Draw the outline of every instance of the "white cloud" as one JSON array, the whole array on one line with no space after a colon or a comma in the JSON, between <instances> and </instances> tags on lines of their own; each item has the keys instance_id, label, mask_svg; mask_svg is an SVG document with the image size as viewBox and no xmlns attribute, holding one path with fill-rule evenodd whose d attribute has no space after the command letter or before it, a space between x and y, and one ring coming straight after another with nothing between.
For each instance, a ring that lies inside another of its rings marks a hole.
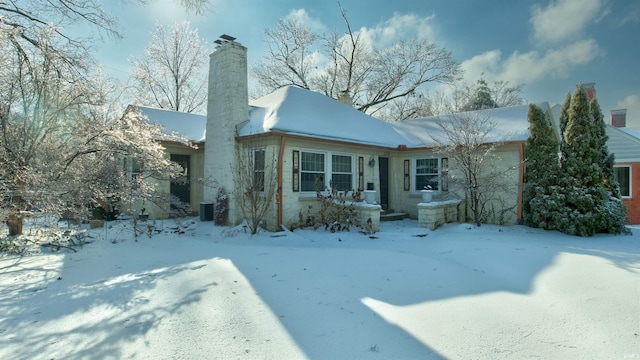
<instances>
[{"instance_id":1,"label":"white cloud","mask_svg":"<svg viewBox=\"0 0 640 360\"><path fill-rule=\"evenodd\" d=\"M556 78L566 78L574 67L587 63L602 53L597 44L594 40L589 39L576 42L560 48L550 50L542 54L535 50L526 53L514 52L507 59L502 60L502 53L498 50L489 51L464 61L461 65L467 81L474 82L481 76L488 80L506 80L513 84L530 83L549 77Z\"/></svg>"},{"instance_id":2,"label":"white cloud","mask_svg":"<svg viewBox=\"0 0 640 360\"><path fill-rule=\"evenodd\" d=\"M417 38L421 40L425 39L434 42L436 32L433 23L436 15L432 15L425 17L421 17L414 13L405 14L395 13L391 18L370 28L362 27L359 31L364 42L369 45L376 47L386 47L391 45L401 39Z\"/></svg>"},{"instance_id":3,"label":"white cloud","mask_svg":"<svg viewBox=\"0 0 640 360\"><path fill-rule=\"evenodd\" d=\"M640 129L640 94L635 94L625 97L623 100L616 103L616 109L627 109L627 122L626 126L630 128ZM605 113L605 118L607 115Z\"/></svg>"},{"instance_id":4,"label":"white cloud","mask_svg":"<svg viewBox=\"0 0 640 360\"><path fill-rule=\"evenodd\" d=\"M555 44L562 42L579 38L590 23L598 20L607 14L607 10L604 7L603 0L557 0L552 2L545 8L536 5L532 9L533 14L531 20L534 30L534 37L536 41L546 44L546 43Z\"/></svg>"},{"instance_id":5,"label":"white cloud","mask_svg":"<svg viewBox=\"0 0 640 360\"><path fill-rule=\"evenodd\" d=\"M304 24L312 30L316 32L320 33L326 30L326 27L323 22L310 16L305 9L294 9L289 12L289 14L284 18L292 20L296 20L303 24Z\"/></svg>"}]
</instances>

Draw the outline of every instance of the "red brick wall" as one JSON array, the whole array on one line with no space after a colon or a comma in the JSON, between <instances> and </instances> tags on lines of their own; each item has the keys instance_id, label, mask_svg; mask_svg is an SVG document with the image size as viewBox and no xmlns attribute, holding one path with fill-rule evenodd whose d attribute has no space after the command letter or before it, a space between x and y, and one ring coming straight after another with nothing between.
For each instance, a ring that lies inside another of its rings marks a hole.
<instances>
[{"instance_id":1,"label":"red brick wall","mask_svg":"<svg viewBox=\"0 0 640 360\"><path fill-rule=\"evenodd\" d=\"M623 203L627 206L628 214L627 218L631 224L640 224L640 163L631 163L631 198L622 198ZM628 164L615 164L618 165L630 165Z\"/></svg>"}]
</instances>

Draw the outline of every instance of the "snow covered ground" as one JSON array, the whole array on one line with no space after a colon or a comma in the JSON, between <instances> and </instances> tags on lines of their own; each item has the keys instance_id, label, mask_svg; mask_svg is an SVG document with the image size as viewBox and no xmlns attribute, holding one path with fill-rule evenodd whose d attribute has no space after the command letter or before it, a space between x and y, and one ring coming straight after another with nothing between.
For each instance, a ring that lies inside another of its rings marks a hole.
<instances>
[{"instance_id":1,"label":"snow covered ground","mask_svg":"<svg viewBox=\"0 0 640 360\"><path fill-rule=\"evenodd\" d=\"M9 359L491 359L640 359L640 229L632 236L601 235L584 239L518 226L508 227L450 224L432 232L418 227L414 220L383 223L373 238L361 234L303 230L292 233L263 233L251 237L239 227L227 228L184 218L178 235L171 220L161 224L164 231L150 238L144 235L134 239L128 222L109 222L111 228L90 230L92 242L75 253L67 249L54 252L44 247L41 253L21 257L5 255L0 257L0 359Z\"/></svg>"}]
</instances>

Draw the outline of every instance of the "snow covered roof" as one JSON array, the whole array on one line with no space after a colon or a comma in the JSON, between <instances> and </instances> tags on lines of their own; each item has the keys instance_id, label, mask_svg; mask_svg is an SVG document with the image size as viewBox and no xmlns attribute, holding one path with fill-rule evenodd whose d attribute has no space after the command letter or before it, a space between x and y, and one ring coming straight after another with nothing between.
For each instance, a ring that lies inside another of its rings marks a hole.
<instances>
[{"instance_id":1,"label":"snow covered roof","mask_svg":"<svg viewBox=\"0 0 640 360\"><path fill-rule=\"evenodd\" d=\"M197 114L180 112L143 106L136 106L140 111L143 114L147 116L150 122L161 125L164 133L169 134L174 132L194 142L202 142L205 140L206 126L206 116Z\"/></svg>"},{"instance_id":2,"label":"snow covered roof","mask_svg":"<svg viewBox=\"0 0 640 360\"><path fill-rule=\"evenodd\" d=\"M450 116L441 116L407 120L398 122L386 122L370 116L325 95L293 86L287 86L251 102L249 120L240 127L238 136L246 136L271 132L279 132L323 139L343 141L367 145L373 145L394 148L404 144L407 148L417 148L436 145L431 136L442 136L442 131L437 122L450 121ZM517 106L464 113L461 116L490 116L496 125L486 142L511 141L525 141L529 136L529 126L527 118L528 105ZM546 111L548 103L537 104Z\"/></svg>"},{"instance_id":3,"label":"snow covered roof","mask_svg":"<svg viewBox=\"0 0 640 360\"><path fill-rule=\"evenodd\" d=\"M422 118L404 120L393 124L394 128L406 139L408 148L414 147L435 146L436 144L435 139L445 138L444 130L439 124L455 121L461 121L455 119L477 119L481 121L486 118L488 123L493 128L484 141L488 143L495 142L526 141L530 135L528 119L528 115L529 105L522 105L466 112L450 115L435 116ZM546 112L549 106L547 102L535 104Z\"/></svg>"},{"instance_id":4,"label":"snow covered roof","mask_svg":"<svg viewBox=\"0 0 640 360\"><path fill-rule=\"evenodd\" d=\"M245 136L271 132L278 132L328 140L333 140L394 148L406 142L405 138L399 134L392 124L372 117L325 95L293 86L287 86L251 102L249 121L239 129L238 135Z\"/></svg>"},{"instance_id":5,"label":"snow covered roof","mask_svg":"<svg viewBox=\"0 0 640 360\"><path fill-rule=\"evenodd\" d=\"M248 120L238 127L238 136L248 136L267 133L283 133L319 139L341 141L358 144L396 148L403 145L409 148L418 148L435 146L434 138L443 137L443 131L437 123L451 120L452 116L491 117L491 121L495 124L495 128L486 140L487 142L524 141L529 137L528 105L492 109L449 115L413 119L396 122L386 122L363 113L352 107L319 93L293 86L286 86L272 93L250 102ZM153 122L161 125L166 133L175 132L194 142L205 142L206 124L206 116L141 106L136 107ZM546 111L548 103L536 104Z\"/></svg>"}]
</instances>

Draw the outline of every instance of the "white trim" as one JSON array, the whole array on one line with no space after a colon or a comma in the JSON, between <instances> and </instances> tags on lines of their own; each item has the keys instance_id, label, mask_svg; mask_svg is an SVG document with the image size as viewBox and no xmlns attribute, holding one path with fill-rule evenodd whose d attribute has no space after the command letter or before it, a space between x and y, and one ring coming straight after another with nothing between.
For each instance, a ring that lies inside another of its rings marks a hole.
<instances>
[{"instance_id":1,"label":"white trim","mask_svg":"<svg viewBox=\"0 0 640 360\"><path fill-rule=\"evenodd\" d=\"M324 191L329 188L329 183L331 179L332 171L332 155L350 156L351 160L351 189L346 191L350 191L356 188L356 153L340 152L336 152L327 150L309 149L304 149L300 148L300 176L299 181L302 182L302 154L307 153L324 154L324 188L320 191ZM315 191L302 190L302 183L300 183L300 192L303 194L315 193Z\"/></svg>"},{"instance_id":2,"label":"white trim","mask_svg":"<svg viewBox=\"0 0 640 360\"><path fill-rule=\"evenodd\" d=\"M623 168L625 167L629 169L629 195L627 196L623 196L621 192L621 198L626 199L631 199L633 196L633 167L630 165L614 165L614 172L616 168Z\"/></svg>"},{"instance_id":3,"label":"white trim","mask_svg":"<svg viewBox=\"0 0 640 360\"><path fill-rule=\"evenodd\" d=\"M438 189L433 191L436 193L442 193L442 157L435 156L431 156L416 156L411 158L411 167L410 165L411 171L411 194L421 194L421 190L414 189L417 183L416 175L417 165L417 160L430 159L435 159L438 161L437 166Z\"/></svg>"},{"instance_id":4,"label":"white trim","mask_svg":"<svg viewBox=\"0 0 640 360\"><path fill-rule=\"evenodd\" d=\"M264 161L262 170L263 178L262 190L260 191L263 196L264 194L264 189L266 186L266 180L267 152L266 147L262 146L256 147L251 147L249 151L250 151L250 160L251 164L250 175L250 179L252 188L253 188L255 179L256 169L256 162L255 155L258 150L264 152Z\"/></svg>"}]
</instances>

